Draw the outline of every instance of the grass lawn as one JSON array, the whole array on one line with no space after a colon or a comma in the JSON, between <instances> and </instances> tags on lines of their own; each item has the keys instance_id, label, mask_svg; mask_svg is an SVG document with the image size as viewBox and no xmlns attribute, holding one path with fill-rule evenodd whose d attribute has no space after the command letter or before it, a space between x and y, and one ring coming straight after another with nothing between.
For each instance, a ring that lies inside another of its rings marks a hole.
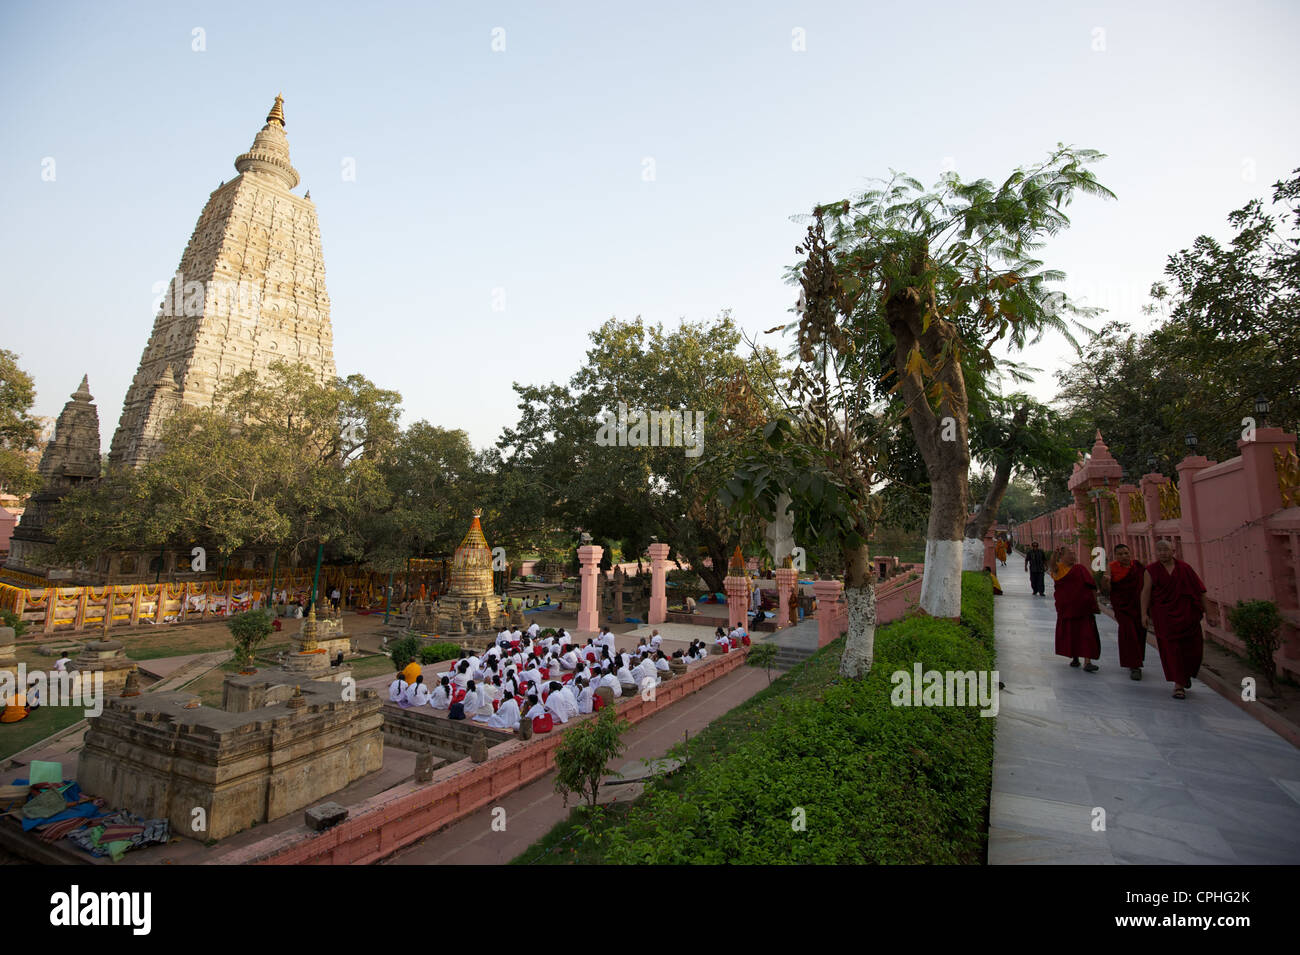
<instances>
[{"instance_id":1,"label":"grass lawn","mask_svg":"<svg viewBox=\"0 0 1300 955\"><path fill-rule=\"evenodd\" d=\"M518 858L514 863L719 864L830 863L981 864L985 858L995 719L980 716L977 706L894 706L892 674L921 662L924 671L987 671L994 665L991 584L980 574L964 574L962 623L913 616L877 630L873 671L864 681L847 681L838 676L842 638L711 724L689 744L687 767L651 785L635 803L577 810Z\"/></svg>"},{"instance_id":2,"label":"grass lawn","mask_svg":"<svg viewBox=\"0 0 1300 955\"><path fill-rule=\"evenodd\" d=\"M355 659L349 662L352 668L352 675L354 679L361 680L376 676L394 673L394 667L392 659L385 655L378 655Z\"/></svg>"},{"instance_id":3,"label":"grass lawn","mask_svg":"<svg viewBox=\"0 0 1300 955\"><path fill-rule=\"evenodd\" d=\"M85 718L83 706L42 706L25 719L15 723L0 724L0 758L6 758Z\"/></svg>"}]
</instances>

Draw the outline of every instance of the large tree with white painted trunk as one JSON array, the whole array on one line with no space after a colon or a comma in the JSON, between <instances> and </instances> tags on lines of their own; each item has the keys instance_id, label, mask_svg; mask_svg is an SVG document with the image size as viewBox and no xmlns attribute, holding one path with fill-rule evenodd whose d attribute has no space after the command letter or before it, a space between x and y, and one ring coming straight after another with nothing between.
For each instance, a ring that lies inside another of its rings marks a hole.
<instances>
[{"instance_id":1,"label":"large tree with white painted trunk","mask_svg":"<svg viewBox=\"0 0 1300 955\"><path fill-rule=\"evenodd\" d=\"M807 255L798 277L801 288L794 365L779 389L775 372L758 348L746 369L767 379L756 383L754 391L773 395L761 445L741 445L726 463L733 475L719 495L734 513L757 515L768 522L788 518L795 542L828 545L838 548L845 570L844 593L848 611L848 635L838 671L847 678L866 678L873 662L876 619L874 584L867 544L882 512L882 499L877 493L889 433L898 423L871 390L858 387L863 349L849 320L862 293L860 285L842 282L826 239L823 217L817 213L799 250Z\"/></svg>"},{"instance_id":2,"label":"large tree with white painted trunk","mask_svg":"<svg viewBox=\"0 0 1300 955\"><path fill-rule=\"evenodd\" d=\"M934 616L954 617L960 614L960 578L968 511L967 482L971 458L969 377L995 379L999 365L992 348L1001 341L1013 352L1037 342L1050 329L1067 333L1089 310L1076 306L1056 286L1065 276L1034 257L1044 240L1070 225L1064 211L1077 193L1113 198L1086 167L1104 157L1093 151L1059 146L1041 165L1015 170L999 187L987 180L965 182L950 172L929 192L915 180L898 174L855 198L819 207L818 213L831 223L831 244L840 282L856 297L848 341L868 341L879 374L863 378L862 387L884 389L909 418L915 443L925 463L931 494L921 608Z\"/></svg>"}]
</instances>

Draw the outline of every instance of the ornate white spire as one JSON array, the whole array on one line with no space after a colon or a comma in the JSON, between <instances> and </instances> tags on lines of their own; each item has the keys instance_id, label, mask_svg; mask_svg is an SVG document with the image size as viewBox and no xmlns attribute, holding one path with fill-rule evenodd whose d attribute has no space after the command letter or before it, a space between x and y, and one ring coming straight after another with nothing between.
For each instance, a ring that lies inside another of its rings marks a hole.
<instances>
[{"instance_id":1,"label":"ornate white spire","mask_svg":"<svg viewBox=\"0 0 1300 955\"><path fill-rule=\"evenodd\" d=\"M248 152L240 155L235 161L235 168L241 173L247 172L277 180L290 190L296 187L300 181L299 174L290 163L289 148L284 129L283 97L277 94L274 105L267 117L266 125L260 130Z\"/></svg>"}]
</instances>

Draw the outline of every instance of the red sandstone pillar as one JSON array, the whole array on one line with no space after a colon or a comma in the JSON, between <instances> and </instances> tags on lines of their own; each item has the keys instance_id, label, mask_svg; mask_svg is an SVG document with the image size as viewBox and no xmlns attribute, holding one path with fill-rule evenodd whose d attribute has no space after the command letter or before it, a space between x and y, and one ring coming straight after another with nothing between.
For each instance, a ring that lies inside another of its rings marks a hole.
<instances>
[{"instance_id":1,"label":"red sandstone pillar","mask_svg":"<svg viewBox=\"0 0 1300 955\"><path fill-rule=\"evenodd\" d=\"M745 576L729 576L724 579L724 589L727 597L729 624L729 628L746 627L749 595L749 582Z\"/></svg>"},{"instance_id":2,"label":"red sandstone pillar","mask_svg":"<svg viewBox=\"0 0 1300 955\"><path fill-rule=\"evenodd\" d=\"M1184 558L1195 567L1205 580L1206 569L1201 544L1202 535L1196 501L1196 493L1194 476L1199 471L1211 466L1214 462L1203 456L1197 455L1184 458L1176 467L1179 476L1178 485L1180 501L1180 519Z\"/></svg>"},{"instance_id":3,"label":"red sandstone pillar","mask_svg":"<svg viewBox=\"0 0 1300 955\"><path fill-rule=\"evenodd\" d=\"M651 559L651 593L648 614L648 623L652 625L666 622L666 563L671 547L665 543L651 543L648 548Z\"/></svg>"},{"instance_id":4,"label":"red sandstone pillar","mask_svg":"<svg viewBox=\"0 0 1300 955\"><path fill-rule=\"evenodd\" d=\"M603 548L597 545L586 545L578 547L578 555L580 563L580 606L577 623L577 632L596 632L599 627L599 609L597 605L596 584L596 576L599 571L598 564L603 553Z\"/></svg>"},{"instance_id":5,"label":"red sandstone pillar","mask_svg":"<svg viewBox=\"0 0 1300 955\"><path fill-rule=\"evenodd\" d=\"M818 580L813 583L813 589L817 602L816 616L819 634L818 646L825 646L840 636L838 622L841 616L840 600L844 584L838 580Z\"/></svg>"},{"instance_id":6,"label":"red sandstone pillar","mask_svg":"<svg viewBox=\"0 0 1300 955\"><path fill-rule=\"evenodd\" d=\"M791 597L796 588L798 571L792 567L780 567L775 570L779 603L776 621L777 629L781 629L789 625L791 620L790 607Z\"/></svg>"}]
</instances>

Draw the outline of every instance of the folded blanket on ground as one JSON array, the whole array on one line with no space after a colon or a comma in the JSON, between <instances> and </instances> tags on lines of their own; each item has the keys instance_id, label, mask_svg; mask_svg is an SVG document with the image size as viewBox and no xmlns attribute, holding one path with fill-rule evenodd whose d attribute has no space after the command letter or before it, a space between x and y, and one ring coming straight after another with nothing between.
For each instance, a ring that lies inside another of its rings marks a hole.
<instances>
[{"instance_id":1,"label":"folded blanket on ground","mask_svg":"<svg viewBox=\"0 0 1300 955\"><path fill-rule=\"evenodd\" d=\"M118 811L96 820L97 824L76 830L68 834L68 840L96 857L108 855L116 861L128 850L153 844L165 844L170 837L168 820L162 819L143 820L129 812Z\"/></svg>"}]
</instances>

